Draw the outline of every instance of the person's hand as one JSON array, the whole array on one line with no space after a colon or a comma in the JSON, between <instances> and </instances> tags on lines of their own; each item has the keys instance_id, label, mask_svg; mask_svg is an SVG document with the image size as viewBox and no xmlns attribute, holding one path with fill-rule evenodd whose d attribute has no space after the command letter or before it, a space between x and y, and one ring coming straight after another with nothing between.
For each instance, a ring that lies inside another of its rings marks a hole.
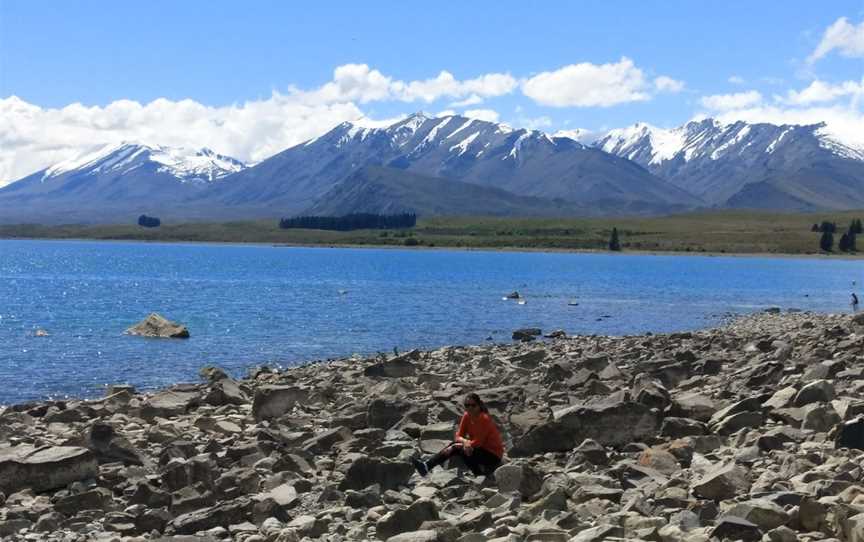
<instances>
[{"instance_id":1,"label":"person's hand","mask_svg":"<svg viewBox=\"0 0 864 542\"><path fill-rule=\"evenodd\" d=\"M463 444L463 450L465 454L469 456L472 455L473 451L473 447L471 446L470 442L466 441Z\"/></svg>"}]
</instances>

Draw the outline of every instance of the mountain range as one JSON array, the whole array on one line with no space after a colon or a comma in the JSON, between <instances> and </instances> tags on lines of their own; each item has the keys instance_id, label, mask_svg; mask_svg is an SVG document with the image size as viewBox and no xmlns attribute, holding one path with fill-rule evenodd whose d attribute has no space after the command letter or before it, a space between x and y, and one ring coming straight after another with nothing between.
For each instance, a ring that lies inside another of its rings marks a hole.
<instances>
[{"instance_id":1,"label":"mountain range","mask_svg":"<svg viewBox=\"0 0 864 542\"><path fill-rule=\"evenodd\" d=\"M845 144L829 135L824 124L808 125L784 125L736 123L723 125L712 118L688 123L672 130L664 130L641 124L607 133L594 143L598 148L636 162L654 174L702 199L708 206L726 208L762 208L786 210L808 210L858 208L864 207L864 151Z\"/></svg>"},{"instance_id":2,"label":"mountain range","mask_svg":"<svg viewBox=\"0 0 864 542\"><path fill-rule=\"evenodd\" d=\"M384 213L410 211L423 215L558 216L665 214L700 208L746 208L792 210L864 208L864 152L831 136L824 125L723 124L712 119L690 122L675 129L662 129L643 124L593 135L580 130L550 134L459 116L431 117L417 113L388 127L370 128L344 122L323 135L283 151L252 166L207 149L193 150L128 143L104 146L76 159L57 164L0 188L0 222L79 223L131 222L142 212L172 221L256 219L308 214Z\"/></svg>"}]
</instances>

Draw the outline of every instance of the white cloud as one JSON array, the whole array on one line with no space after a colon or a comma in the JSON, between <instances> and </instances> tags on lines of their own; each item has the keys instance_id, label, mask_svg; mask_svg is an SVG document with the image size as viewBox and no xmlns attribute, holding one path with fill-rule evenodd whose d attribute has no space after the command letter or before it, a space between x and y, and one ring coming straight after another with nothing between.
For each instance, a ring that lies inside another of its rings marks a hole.
<instances>
[{"instance_id":1,"label":"white cloud","mask_svg":"<svg viewBox=\"0 0 864 542\"><path fill-rule=\"evenodd\" d=\"M309 104L293 96L274 93L269 99L222 107L210 107L191 100L173 101L161 98L145 104L127 100L119 100L102 107L90 107L77 103L61 108L43 108L26 102L14 96L0 100L0 186L63 160L76 157L96 145L126 141L197 148L205 146L245 161L260 161L284 149L321 134L343 121L367 121L365 114L353 103Z\"/></svg>"},{"instance_id":2,"label":"white cloud","mask_svg":"<svg viewBox=\"0 0 864 542\"><path fill-rule=\"evenodd\" d=\"M701 104L708 109L716 111L722 111L745 108L757 105L762 102L762 96L758 91L752 90L751 91L729 94L721 94L701 97Z\"/></svg>"},{"instance_id":3,"label":"white cloud","mask_svg":"<svg viewBox=\"0 0 864 542\"><path fill-rule=\"evenodd\" d=\"M308 101L323 103L358 101L362 103L390 99L394 86L398 86L400 82L394 82L391 77L386 76L365 64L346 64L335 68L332 81L315 90L306 93L292 88L292 93L302 97Z\"/></svg>"},{"instance_id":4,"label":"white cloud","mask_svg":"<svg viewBox=\"0 0 864 542\"><path fill-rule=\"evenodd\" d=\"M728 82L732 84L739 85L744 85L746 81L740 76L736 75L733 75L728 78Z\"/></svg>"},{"instance_id":5,"label":"white cloud","mask_svg":"<svg viewBox=\"0 0 864 542\"><path fill-rule=\"evenodd\" d=\"M422 101L431 102L443 97L458 98L473 94L479 97L494 97L511 93L517 87L517 80L508 74L487 74L477 78L463 81L459 81L450 73L442 70L436 78L419 81L412 81L408 83L397 81L393 83L393 96L397 99L407 102Z\"/></svg>"},{"instance_id":6,"label":"white cloud","mask_svg":"<svg viewBox=\"0 0 864 542\"><path fill-rule=\"evenodd\" d=\"M494 97L511 93L517 86L517 80L509 74L495 73L485 74L477 78L460 81L447 71L441 71L435 78L406 82L392 78L365 64L345 64L334 69L333 80L316 89L305 91L292 87L290 94L305 102L317 104L344 102L353 102L366 103L374 101L432 102L442 98L461 98L474 95L480 102L485 97Z\"/></svg>"},{"instance_id":7,"label":"white cloud","mask_svg":"<svg viewBox=\"0 0 864 542\"><path fill-rule=\"evenodd\" d=\"M778 101L791 105L806 105L817 103L831 102L846 97L859 97L864 96L864 77L860 82L852 81L848 81L837 84L827 83L820 80L815 80L807 87L800 91L790 90L785 97L778 98Z\"/></svg>"},{"instance_id":8,"label":"white cloud","mask_svg":"<svg viewBox=\"0 0 864 542\"><path fill-rule=\"evenodd\" d=\"M493 110L489 109L475 109L471 110L467 110L462 114L466 117L491 122L498 122L500 117L499 113Z\"/></svg>"},{"instance_id":9,"label":"white cloud","mask_svg":"<svg viewBox=\"0 0 864 542\"><path fill-rule=\"evenodd\" d=\"M642 71L629 58L623 57L619 62L599 65L588 63L572 64L553 71L540 73L524 81L522 85L522 90L524 94L539 104L557 107L590 107L594 106L607 107L623 103L648 100L650 97Z\"/></svg>"},{"instance_id":10,"label":"white cloud","mask_svg":"<svg viewBox=\"0 0 864 542\"><path fill-rule=\"evenodd\" d=\"M449 104L449 107L459 108L468 106L481 104L484 100L479 95L473 94L467 98L463 100L454 102Z\"/></svg>"},{"instance_id":11,"label":"white cloud","mask_svg":"<svg viewBox=\"0 0 864 542\"><path fill-rule=\"evenodd\" d=\"M828 27L825 31L820 42L807 60L810 65L835 50L839 50L840 55L852 58L864 57L864 20L856 26L845 17L841 17Z\"/></svg>"},{"instance_id":12,"label":"white cloud","mask_svg":"<svg viewBox=\"0 0 864 542\"><path fill-rule=\"evenodd\" d=\"M679 81L667 76L660 76L654 79L654 85L657 91L662 92L676 93L680 92L684 89L685 85L683 81Z\"/></svg>"},{"instance_id":13,"label":"white cloud","mask_svg":"<svg viewBox=\"0 0 864 542\"><path fill-rule=\"evenodd\" d=\"M439 112L434 115L436 117L443 117L452 116L456 115L456 111L451 109L447 109Z\"/></svg>"}]
</instances>

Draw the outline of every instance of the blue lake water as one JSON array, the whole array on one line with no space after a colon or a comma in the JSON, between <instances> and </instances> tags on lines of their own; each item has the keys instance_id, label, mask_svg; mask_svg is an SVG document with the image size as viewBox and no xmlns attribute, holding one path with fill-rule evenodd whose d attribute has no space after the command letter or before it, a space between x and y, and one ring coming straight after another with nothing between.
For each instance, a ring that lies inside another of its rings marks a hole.
<instances>
[{"instance_id":1,"label":"blue lake water","mask_svg":"<svg viewBox=\"0 0 864 542\"><path fill-rule=\"evenodd\" d=\"M200 366L215 363L238 377L257 364L288 365L314 359L459 344L509 341L512 330L520 327L561 328L572 334L631 334L696 329L719 323L727 313L746 313L774 306L833 312L847 311L853 279L862 284L864 267L860 261L827 259L625 255L621 254L518 253L473 251L300 248L240 245L0 240L0 405L50 397L99 395L107 383L128 382L142 389L197 379ZM123 331L153 311L189 326L190 340L164 340L125 336ZM501 298L515 289L528 299L524 306ZM34 337L36 328L48 330L49 337Z\"/></svg>"}]
</instances>

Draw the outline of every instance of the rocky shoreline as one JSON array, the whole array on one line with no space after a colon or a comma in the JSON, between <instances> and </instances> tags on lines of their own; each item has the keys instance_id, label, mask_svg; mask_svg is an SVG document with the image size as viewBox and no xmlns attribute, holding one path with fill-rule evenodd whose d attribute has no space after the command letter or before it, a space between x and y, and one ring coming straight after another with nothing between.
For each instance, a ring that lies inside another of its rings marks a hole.
<instances>
[{"instance_id":1,"label":"rocky shoreline","mask_svg":"<svg viewBox=\"0 0 864 542\"><path fill-rule=\"evenodd\" d=\"M237 540L249 542L350 541L428 542L641 540L669 542L711 540L864 541L864 316L776 313L742 317L722 327L693 332L625 337L576 336L503 345L455 347L361 360L349 359L276 371L259 369L237 382L216 367L202 370L203 382L142 394L127 386L112 386L104 399L81 401L50 401L0 407L0 540ZM507 450L505 464L489 478L475 477L455 464L420 478L409 459L435 451L452 438L465 392L478 391L501 426Z\"/></svg>"}]
</instances>

